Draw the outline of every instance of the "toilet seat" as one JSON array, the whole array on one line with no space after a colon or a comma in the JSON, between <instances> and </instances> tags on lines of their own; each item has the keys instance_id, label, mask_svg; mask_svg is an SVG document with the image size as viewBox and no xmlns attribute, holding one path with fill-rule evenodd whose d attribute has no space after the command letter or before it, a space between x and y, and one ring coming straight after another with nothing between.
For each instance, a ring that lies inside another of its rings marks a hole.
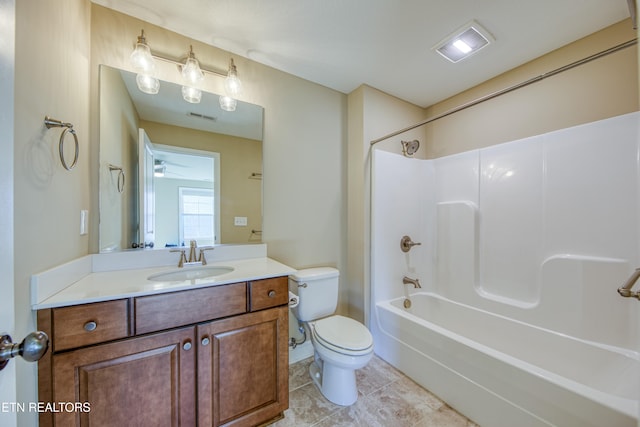
<instances>
[{"instance_id":1,"label":"toilet seat","mask_svg":"<svg viewBox=\"0 0 640 427\"><path fill-rule=\"evenodd\" d=\"M353 319L338 315L334 315L317 321L313 323L312 333L317 342L327 348L338 353L353 356L366 355L372 351L373 343L372 335L364 325Z\"/></svg>"}]
</instances>

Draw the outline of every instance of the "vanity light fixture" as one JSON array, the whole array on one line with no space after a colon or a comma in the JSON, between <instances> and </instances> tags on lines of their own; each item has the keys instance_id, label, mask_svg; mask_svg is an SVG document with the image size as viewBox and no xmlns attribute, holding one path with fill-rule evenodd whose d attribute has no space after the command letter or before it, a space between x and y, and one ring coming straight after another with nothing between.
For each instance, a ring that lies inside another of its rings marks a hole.
<instances>
[{"instance_id":1,"label":"vanity light fixture","mask_svg":"<svg viewBox=\"0 0 640 427\"><path fill-rule=\"evenodd\" d=\"M489 45L494 40L490 33L476 22L473 20L468 23L454 32L437 44L432 49L451 62L456 63L472 55L481 49Z\"/></svg>"},{"instance_id":2,"label":"vanity light fixture","mask_svg":"<svg viewBox=\"0 0 640 427\"><path fill-rule=\"evenodd\" d=\"M229 97L237 98L242 92L242 84L240 80L237 75L237 70L232 57L229 62L229 66L228 73L224 85L226 93Z\"/></svg>"},{"instance_id":3,"label":"vanity light fixture","mask_svg":"<svg viewBox=\"0 0 640 427\"><path fill-rule=\"evenodd\" d=\"M130 62L137 72L136 81L138 88L143 92L149 94L157 94L159 90L159 81L155 76L155 62L150 49L146 42L143 29L138 39L133 51L130 56Z\"/></svg>"},{"instance_id":4,"label":"vanity light fixture","mask_svg":"<svg viewBox=\"0 0 640 427\"><path fill-rule=\"evenodd\" d=\"M220 95L219 101L221 109L225 111L229 111L230 112L235 111L237 104L237 103L236 99L229 97L231 96L224 95Z\"/></svg>"},{"instance_id":5,"label":"vanity light fixture","mask_svg":"<svg viewBox=\"0 0 640 427\"><path fill-rule=\"evenodd\" d=\"M182 67L181 73L183 78L187 84L182 87L182 94L185 101L192 103L199 103L202 95L201 91L195 87L204 78L204 74L201 69L198 61L195 57L192 46L190 46L190 50L184 65Z\"/></svg>"},{"instance_id":6,"label":"vanity light fixture","mask_svg":"<svg viewBox=\"0 0 640 427\"><path fill-rule=\"evenodd\" d=\"M226 95L221 95L219 100L221 108L226 111L235 111L237 103L236 99L242 92L242 84L237 75L237 69L232 58L230 59L228 71L225 73L201 67L191 47L184 63L180 61L152 52L146 42L143 29L130 57L131 63L138 73L136 80L140 90L146 93L155 94L159 92L159 81L155 76L155 60L159 60L173 64L177 66L185 83L182 89L182 94L185 101L192 103L200 103L202 92L197 86L203 79L205 74L210 74L225 78L224 84Z\"/></svg>"}]
</instances>

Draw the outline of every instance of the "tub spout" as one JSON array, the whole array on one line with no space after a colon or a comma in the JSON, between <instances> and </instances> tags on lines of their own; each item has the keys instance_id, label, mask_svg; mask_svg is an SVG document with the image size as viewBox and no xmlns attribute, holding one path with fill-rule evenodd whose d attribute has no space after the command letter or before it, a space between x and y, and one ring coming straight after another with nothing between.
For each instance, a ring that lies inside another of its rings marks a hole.
<instances>
[{"instance_id":1,"label":"tub spout","mask_svg":"<svg viewBox=\"0 0 640 427\"><path fill-rule=\"evenodd\" d=\"M406 276L404 276L403 279L403 284L411 284L415 287L413 288L421 288L421 286L419 282L419 279L412 279Z\"/></svg>"},{"instance_id":2,"label":"tub spout","mask_svg":"<svg viewBox=\"0 0 640 427\"><path fill-rule=\"evenodd\" d=\"M623 297L632 297L636 298L640 300L640 292L635 292L631 291L631 289L640 277L640 268L637 268L633 273L622 286L618 289L618 293Z\"/></svg>"}]
</instances>

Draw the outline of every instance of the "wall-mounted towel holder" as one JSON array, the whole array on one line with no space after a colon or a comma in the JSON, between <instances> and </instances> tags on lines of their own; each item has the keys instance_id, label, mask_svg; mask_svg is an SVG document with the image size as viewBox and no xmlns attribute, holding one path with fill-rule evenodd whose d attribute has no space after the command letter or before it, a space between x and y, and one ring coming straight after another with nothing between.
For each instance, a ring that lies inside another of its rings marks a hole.
<instances>
[{"instance_id":1,"label":"wall-mounted towel holder","mask_svg":"<svg viewBox=\"0 0 640 427\"><path fill-rule=\"evenodd\" d=\"M48 130L54 127L63 127L64 129L60 135L59 144L59 155L62 165L65 169L69 171L74 168L77 163L79 155L79 144L77 134L73 128L73 124L64 122L50 117L45 115L44 123ZM72 163L68 165L64 157L64 145L65 137L67 133L73 134L75 147L74 157Z\"/></svg>"},{"instance_id":2,"label":"wall-mounted towel holder","mask_svg":"<svg viewBox=\"0 0 640 427\"><path fill-rule=\"evenodd\" d=\"M123 168L121 167L110 164L108 164L109 172L118 171L118 174L116 186L119 193L123 193L125 184L125 174Z\"/></svg>"}]
</instances>

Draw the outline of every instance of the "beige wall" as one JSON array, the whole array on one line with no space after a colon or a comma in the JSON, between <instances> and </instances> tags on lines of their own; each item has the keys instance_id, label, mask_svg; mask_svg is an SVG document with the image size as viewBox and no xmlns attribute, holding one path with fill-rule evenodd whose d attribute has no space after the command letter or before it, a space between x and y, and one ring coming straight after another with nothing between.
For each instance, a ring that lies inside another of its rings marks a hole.
<instances>
[{"instance_id":1,"label":"beige wall","mask_svg":"<svg viewBox=\"0 0 640 427\"><path fill-rule=\"evenodd\" d=\"M424 117L424 109L386 94L374 88L363 85L349 95L348 124L349 131L348 146L348 186L347 190L348 206L348 232L346 244L348 256L347 285L342 290L348 302L348 311L350 316L361 321L368 321L369 264L369 237L370 170L369 165L370 141L421 121ZM402 153L400 141L416 139L423 142L425 138L423 129L418 129L380 143L380 147L388 151ZM416 157L424 156L425 148L416 153ZM399 213L402 208L398 207Z\"/></svg>"},{"instance_id":2,"label":"beige wall","mask_svg":"<svg viewBox=\"0 0 640 427\"><path fill-rule=\"evenodd\" d=\"M101 221L99 227L100 251L112 248L129 248L131 243L128 238L137 232L138 217L133 213L137 212L138 178L134 173L137 169L138 147L138 131L140 119L119 72L109 67L102 67L100 71L101 88L100 95L100 122L110 124L100 128L99 140L103 142L99 147L100 168L99 185L100 204L95 213L100 212ZM109 164L123 168L125 175L124 189L121 194L118 190L119 172L109 171Z\"/></svg>"},{"instance_id":3,"label":"beige wall","mask_svg":"<svg viewBox=\"0 0 640 427\"><path fill-rule=\"evenodd\" d=\"M509 141L636 111L639 107L637 49L636 45L491 100L432 123L426 126L428 138L428 156L433 158ZM427 116L431 117L454 107L537 76L635 38L636 33L628 19L545 55L427 109Z\"/></svg>"},{"instance_id":4,"label":"beige wall","mask_svg":"<svg viewBox=\"0 0 640 427\"><path fill-rule=\"evenodd\" d=\"M22 337L35 328L35 317L30 308L29 280L32 274L81 256L88 252L88 236L80 236L80 210L90 208L89 190L89 152L92 141L89 124L90 3L84 0L35 0L16 2L16 26L14 172L14 252L16 337ZM73 123L80 141L80 156L77 166L70 172L63 169L57 155L60 129L47 130L42 123L45 115ZM36 401L36 365L16 360L18 384L17 397L19 402ZM36 425L36 413L18 413L18 425Z\"/></svg>"}]
</instances>

